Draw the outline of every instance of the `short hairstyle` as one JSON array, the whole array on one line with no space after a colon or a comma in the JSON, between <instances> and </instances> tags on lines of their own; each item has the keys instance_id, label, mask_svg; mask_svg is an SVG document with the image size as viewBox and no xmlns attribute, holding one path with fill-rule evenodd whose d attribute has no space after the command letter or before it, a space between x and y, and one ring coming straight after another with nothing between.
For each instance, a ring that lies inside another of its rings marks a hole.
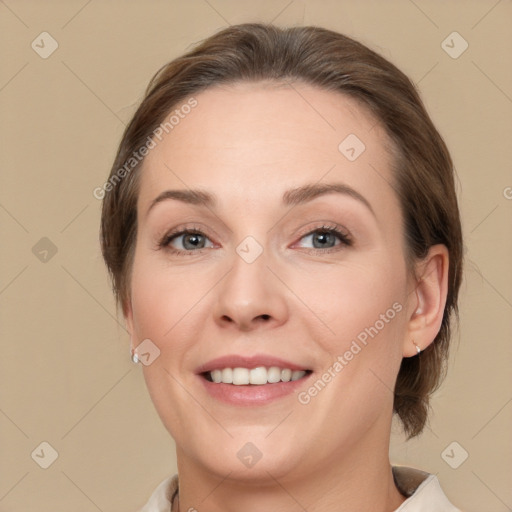
<instances>
[{"instance_id":1,"label":"short hairstyle","mask_svg":"<svg viewBox=\"0 0 512 512\"><path fill-rule=\"evenodd\" d=\"M222 30L203 41L192 50L162 67L151 79L142 102L124 132L110 175L108 188L103 199L101 222L101 244L103 256L111 276L113 291L125 315L130 297L130 277L137 234L137 200L142 159L133 160L133 155L151 139L155 130L179 103L211 86L241 82L273 81L283 83L303 82L330 91L339 92L364 104L384 128L393 145L393 186L399 199L404 221L405 251L408 270L414 273L414 263L424 258L433 244L444 244L449 252L449 270L447 300L440 329L434 341L419 356L402 359L394 391L394 412L398 415L409 438L420 434L427 421L430 397L445 375L451 331L451 317L458 317L457 299L462 276L463 245L460 218L455 189L453 164L445 143L433 124L414 85L408 77L387 60L364 45L344 35L318 27L281 28L264 24L241 24ZM125 165L131 158L133 165Z\"/></svg>"}]
</instances>

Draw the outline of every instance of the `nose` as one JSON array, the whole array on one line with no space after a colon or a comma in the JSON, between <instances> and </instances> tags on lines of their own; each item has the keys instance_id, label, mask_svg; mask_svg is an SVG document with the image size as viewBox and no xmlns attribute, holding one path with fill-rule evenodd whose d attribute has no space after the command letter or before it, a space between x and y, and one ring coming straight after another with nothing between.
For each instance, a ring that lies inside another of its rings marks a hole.
<instances>
[{"instance_id":1,"label":"nose","mask_svg":"<svg viewBox=\"0 0 512 512\"><path fill-rule=\"evenodd\" d=\"M288 308L284 286L267 266L268 262L265 251L255 261L248 263L235 253L233 267L215 289L216 297L214 308L215 321L221 328L231 328L246 332L260 328L272 328L284 324L288 317Z\"/></svg>"}]
</instances>

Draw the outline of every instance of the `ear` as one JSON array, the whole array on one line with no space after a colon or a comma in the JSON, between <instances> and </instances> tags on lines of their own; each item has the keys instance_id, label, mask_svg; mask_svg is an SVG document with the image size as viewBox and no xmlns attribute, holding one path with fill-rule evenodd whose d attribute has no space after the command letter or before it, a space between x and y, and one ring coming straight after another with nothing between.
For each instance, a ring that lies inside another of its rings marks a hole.
<instances>
[{"instance_id":1,"label":"ear","mask_svg":"<svg viewBox=\"0 0 512 512\"><path fill-rule=\"evenodd\" d=\"M133 352L134 348L134 332L135 334L134 328L133 311L130 299L127 299L123 307L123 313L125 320L126 324L126 328L130 336L131 351Z\"/></svg>"},{"instance_id":2,"label":"ear","mask_svg":"<svg viewBox=\"0 0 512 512\"><path fill-rule=\"evenodd\" d=\"M403 351L403 357L411 357L417 355L418 346L422 351L432 343L440 330L447 296L448 286L449 252L445 245L439 244L431 247L426 257L416 267L416 278L415 289L412 293L408 325L408 337L404 340Z\"/></svg>"}]
</instances>

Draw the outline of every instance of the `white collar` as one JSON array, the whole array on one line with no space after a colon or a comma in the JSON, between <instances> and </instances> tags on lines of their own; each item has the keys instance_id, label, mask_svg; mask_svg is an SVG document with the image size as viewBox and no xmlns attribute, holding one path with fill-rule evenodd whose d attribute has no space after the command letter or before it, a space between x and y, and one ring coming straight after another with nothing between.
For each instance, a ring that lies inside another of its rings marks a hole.
<instances>
[{"instance_id":1,"label":"white collar","mask_svg":"<svg viewBox=\"0 0 512 512\"><path fill-rule=\"evenodd\" d=\"M393 466L393 475L397 486L402 493L409 498L394 512L430 512L434 510L438 512L461 512L449 502L442 489L436 476L416 469L402 466ZM171 503L178 491L178 474L167 478L159 484L144 507L138 512L171 512Z\"/></svg>"}]
</instances>

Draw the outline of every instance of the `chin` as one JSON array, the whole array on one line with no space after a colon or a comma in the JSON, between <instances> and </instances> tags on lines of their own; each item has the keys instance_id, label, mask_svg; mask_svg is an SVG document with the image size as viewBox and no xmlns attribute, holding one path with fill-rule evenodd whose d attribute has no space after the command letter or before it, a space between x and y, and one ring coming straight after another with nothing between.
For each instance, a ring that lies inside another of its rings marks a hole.
<instances>
[{"instance_id":1,"label":"chin","mask_svg":"<svg viewBox=\"0 0 512 512\"><path fill-rule=\"evenodd\" d=\"M295 443L293 435L288 436L289 444L282 444L283 437L273 440L266 438L260 433L256 433L251 429L247 429L245 433L239 431L237 435L232 438L226 435L221 439L208 439L202 438L191 442L191 437L186 437L188 448L184 447L187 454L187 459L192 459L207 472L215 474L222 478L227 476L231 479L254 483L260 483L271 478L281 479L301 466L301 453L304 449L304 443ZM179 447L179 439L176 443Z\"/></svg>"}]
</instances>

